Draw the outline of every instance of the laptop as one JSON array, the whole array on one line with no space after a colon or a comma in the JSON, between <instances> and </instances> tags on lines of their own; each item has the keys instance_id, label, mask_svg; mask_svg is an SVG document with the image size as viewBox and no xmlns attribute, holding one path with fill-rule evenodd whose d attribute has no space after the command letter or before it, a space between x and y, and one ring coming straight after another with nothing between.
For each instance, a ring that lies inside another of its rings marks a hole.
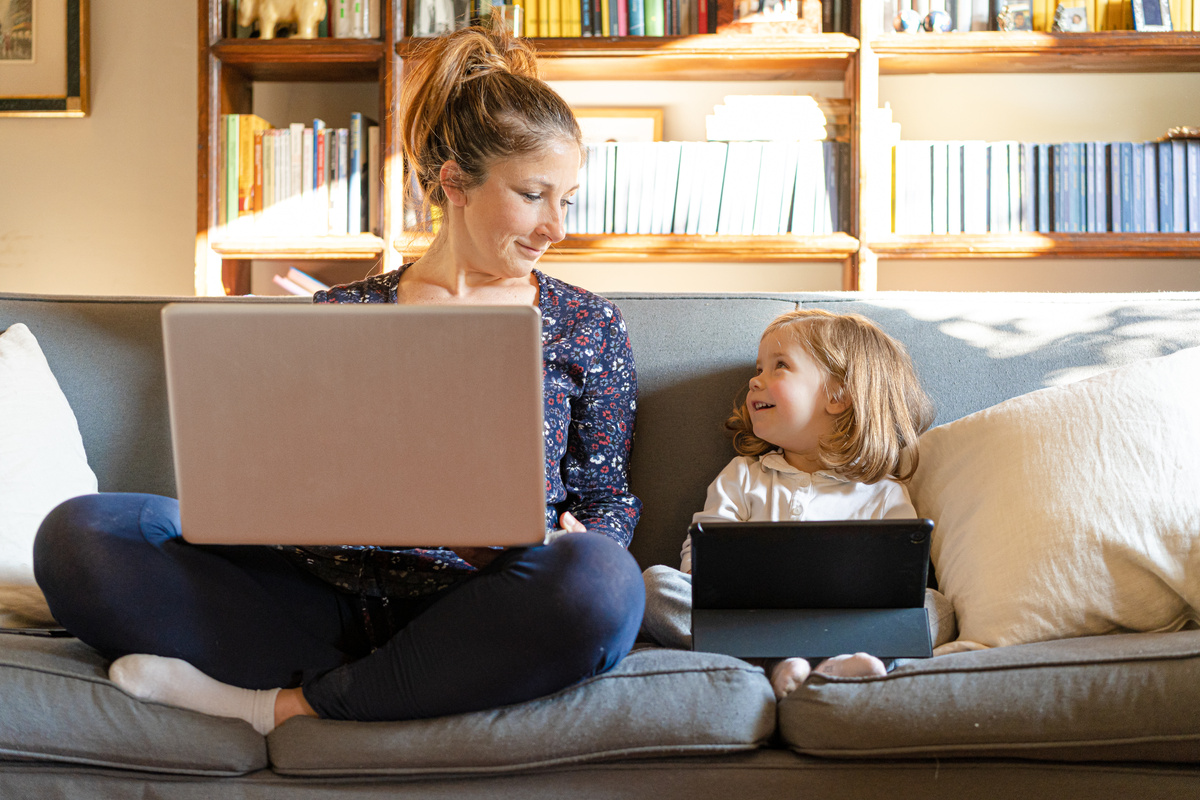
<instances>
[{"instance_id":1,"label":"laptop","mask_svg":"<svg viewBox=\"0 0 1200 800\"><path fill-rule=\"evenodd\" d=\"M691 526L693 601L692 621L694 650L744 657L795 657L822 658L863 651L881 658L919 658L932 656L932 642L924 605L933 521L926 519L853 521L696 523Z\"/></svg>"},{"instance_id":2,"label":"laptop","mask_svg":"<svg viewBox=\"0 0 1200 800\"><path fill-rule=\"evenodd\" d=\"M162 311L168 401L183 538L206 544L364 545L408 547L511 546L541 543L546 535L542 368L540 317L533 307L499 306L296 305L247 302L172 304Z\"/></svg>"}]
</instances>

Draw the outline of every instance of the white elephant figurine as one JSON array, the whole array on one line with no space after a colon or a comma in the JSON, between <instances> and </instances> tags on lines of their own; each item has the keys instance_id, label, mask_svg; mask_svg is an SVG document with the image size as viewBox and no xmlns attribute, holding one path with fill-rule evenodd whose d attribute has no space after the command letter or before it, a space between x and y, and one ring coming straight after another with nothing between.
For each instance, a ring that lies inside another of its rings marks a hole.
<instances>
[{"instance_id":1,"label":"white elephant figurine","mask_svg":"<svg viewBox=\"0 0 1200 800\"><path fill-rule=\"evenodd\" d=\"M317 38L319 23L325 18L327 11L326 0L240 0L238 10L238 25L248 27L258 20L261 39L273 39L278 25L296 22L298 26L297 38L310 39Z\"/></svg>"}]
</instances>

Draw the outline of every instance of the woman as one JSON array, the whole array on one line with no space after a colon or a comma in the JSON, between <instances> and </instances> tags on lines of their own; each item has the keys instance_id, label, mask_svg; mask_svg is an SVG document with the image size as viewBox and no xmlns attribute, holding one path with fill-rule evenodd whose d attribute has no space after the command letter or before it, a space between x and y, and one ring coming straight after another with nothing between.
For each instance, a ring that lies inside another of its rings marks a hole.
<instances>
[{"instance_id":1,"label":"woman","mask_svg":"<svg viewBox=\"0 0 1200 800\"><path fill-rule=\"evenodd\" d=\"M112 659L110 678L136 697L248 721L264 734L294 715L361 720L400 720L467 712L533 699L610 669L630 650L640 624L645 594L636 563L626 550L641 508L625 480L634 420L636 381L628 338L616 306L534 270L538 258L564 235L563 224L584 152L578 126L566 103L536 77L533 52L501 31L469 29L433 41L406 84L404 150L427 200L442 211L442 227L424 257L394 272L318 294L317 302L392 302L408 304L534 304L540 309L543 325L548 528L566 531L548 546L504 550L222 547L189 545L180 538L177 501L150 495L92 495L68 501L46 517L35 544L35 573L59 623Z\"/></svg>"}]
</instances>

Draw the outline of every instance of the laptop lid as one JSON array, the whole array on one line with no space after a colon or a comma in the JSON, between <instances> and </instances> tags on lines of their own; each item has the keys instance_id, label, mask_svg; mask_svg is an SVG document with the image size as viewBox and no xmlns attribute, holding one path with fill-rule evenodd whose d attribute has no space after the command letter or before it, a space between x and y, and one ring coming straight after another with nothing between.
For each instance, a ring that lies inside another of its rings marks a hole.
<instances>
[{"instance_id":1,"label":"laptop lid","mask_svg":"<svg viewBox=\"0 0 1200 800\"><path fill-rule=\"evenodd\" d=\"M826 657L848 652L866 651L882 658L930 656L931 646L927 617L923 609L933 522L925 519L741 523L735 522L701 523L692 526L693 590L693 648L743 657Z\"/></svg>"},{"instance_id":2,"label":"laptop lid","mask_svg":"<svg viewBox=\"0 0 1200 800\"><path fill-rule=\"evenodd\" d=\"M545 481L540 317L533 307L507 306L285 305L281 304L172 304L163 310L164 349L176 475L184 538L195 543L325 545L438 546L529 545L545 537Z\"/></svg>"}]
</instances>

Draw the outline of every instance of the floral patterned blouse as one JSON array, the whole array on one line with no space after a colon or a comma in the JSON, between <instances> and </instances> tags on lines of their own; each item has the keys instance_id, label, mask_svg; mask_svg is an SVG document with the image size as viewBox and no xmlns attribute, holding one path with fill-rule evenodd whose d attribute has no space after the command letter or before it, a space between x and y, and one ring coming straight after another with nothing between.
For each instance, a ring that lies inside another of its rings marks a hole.
<instances>
[{"instance_id":1,"label":"floral patterned blouse","mask_svg":"<svg viewBox=\"0 0 1200 800\"><path fill-rule=\"evenodd\" d=\"M589 531L604 534L628 548L642 503L628 491L627 475L636 411L636 372L626 329L618 308L607 300L536 271L542 327L546 472L546 530L556 529L561 512L570 511ZM419 597L447 588L476 570L449 550L335 546L331 547L287 547L282 549L324 580L355 594L396 597ZM398 270L316 293L314 303L397 303L397 286L407 264Z\"/></svg>"}]
</instances>

